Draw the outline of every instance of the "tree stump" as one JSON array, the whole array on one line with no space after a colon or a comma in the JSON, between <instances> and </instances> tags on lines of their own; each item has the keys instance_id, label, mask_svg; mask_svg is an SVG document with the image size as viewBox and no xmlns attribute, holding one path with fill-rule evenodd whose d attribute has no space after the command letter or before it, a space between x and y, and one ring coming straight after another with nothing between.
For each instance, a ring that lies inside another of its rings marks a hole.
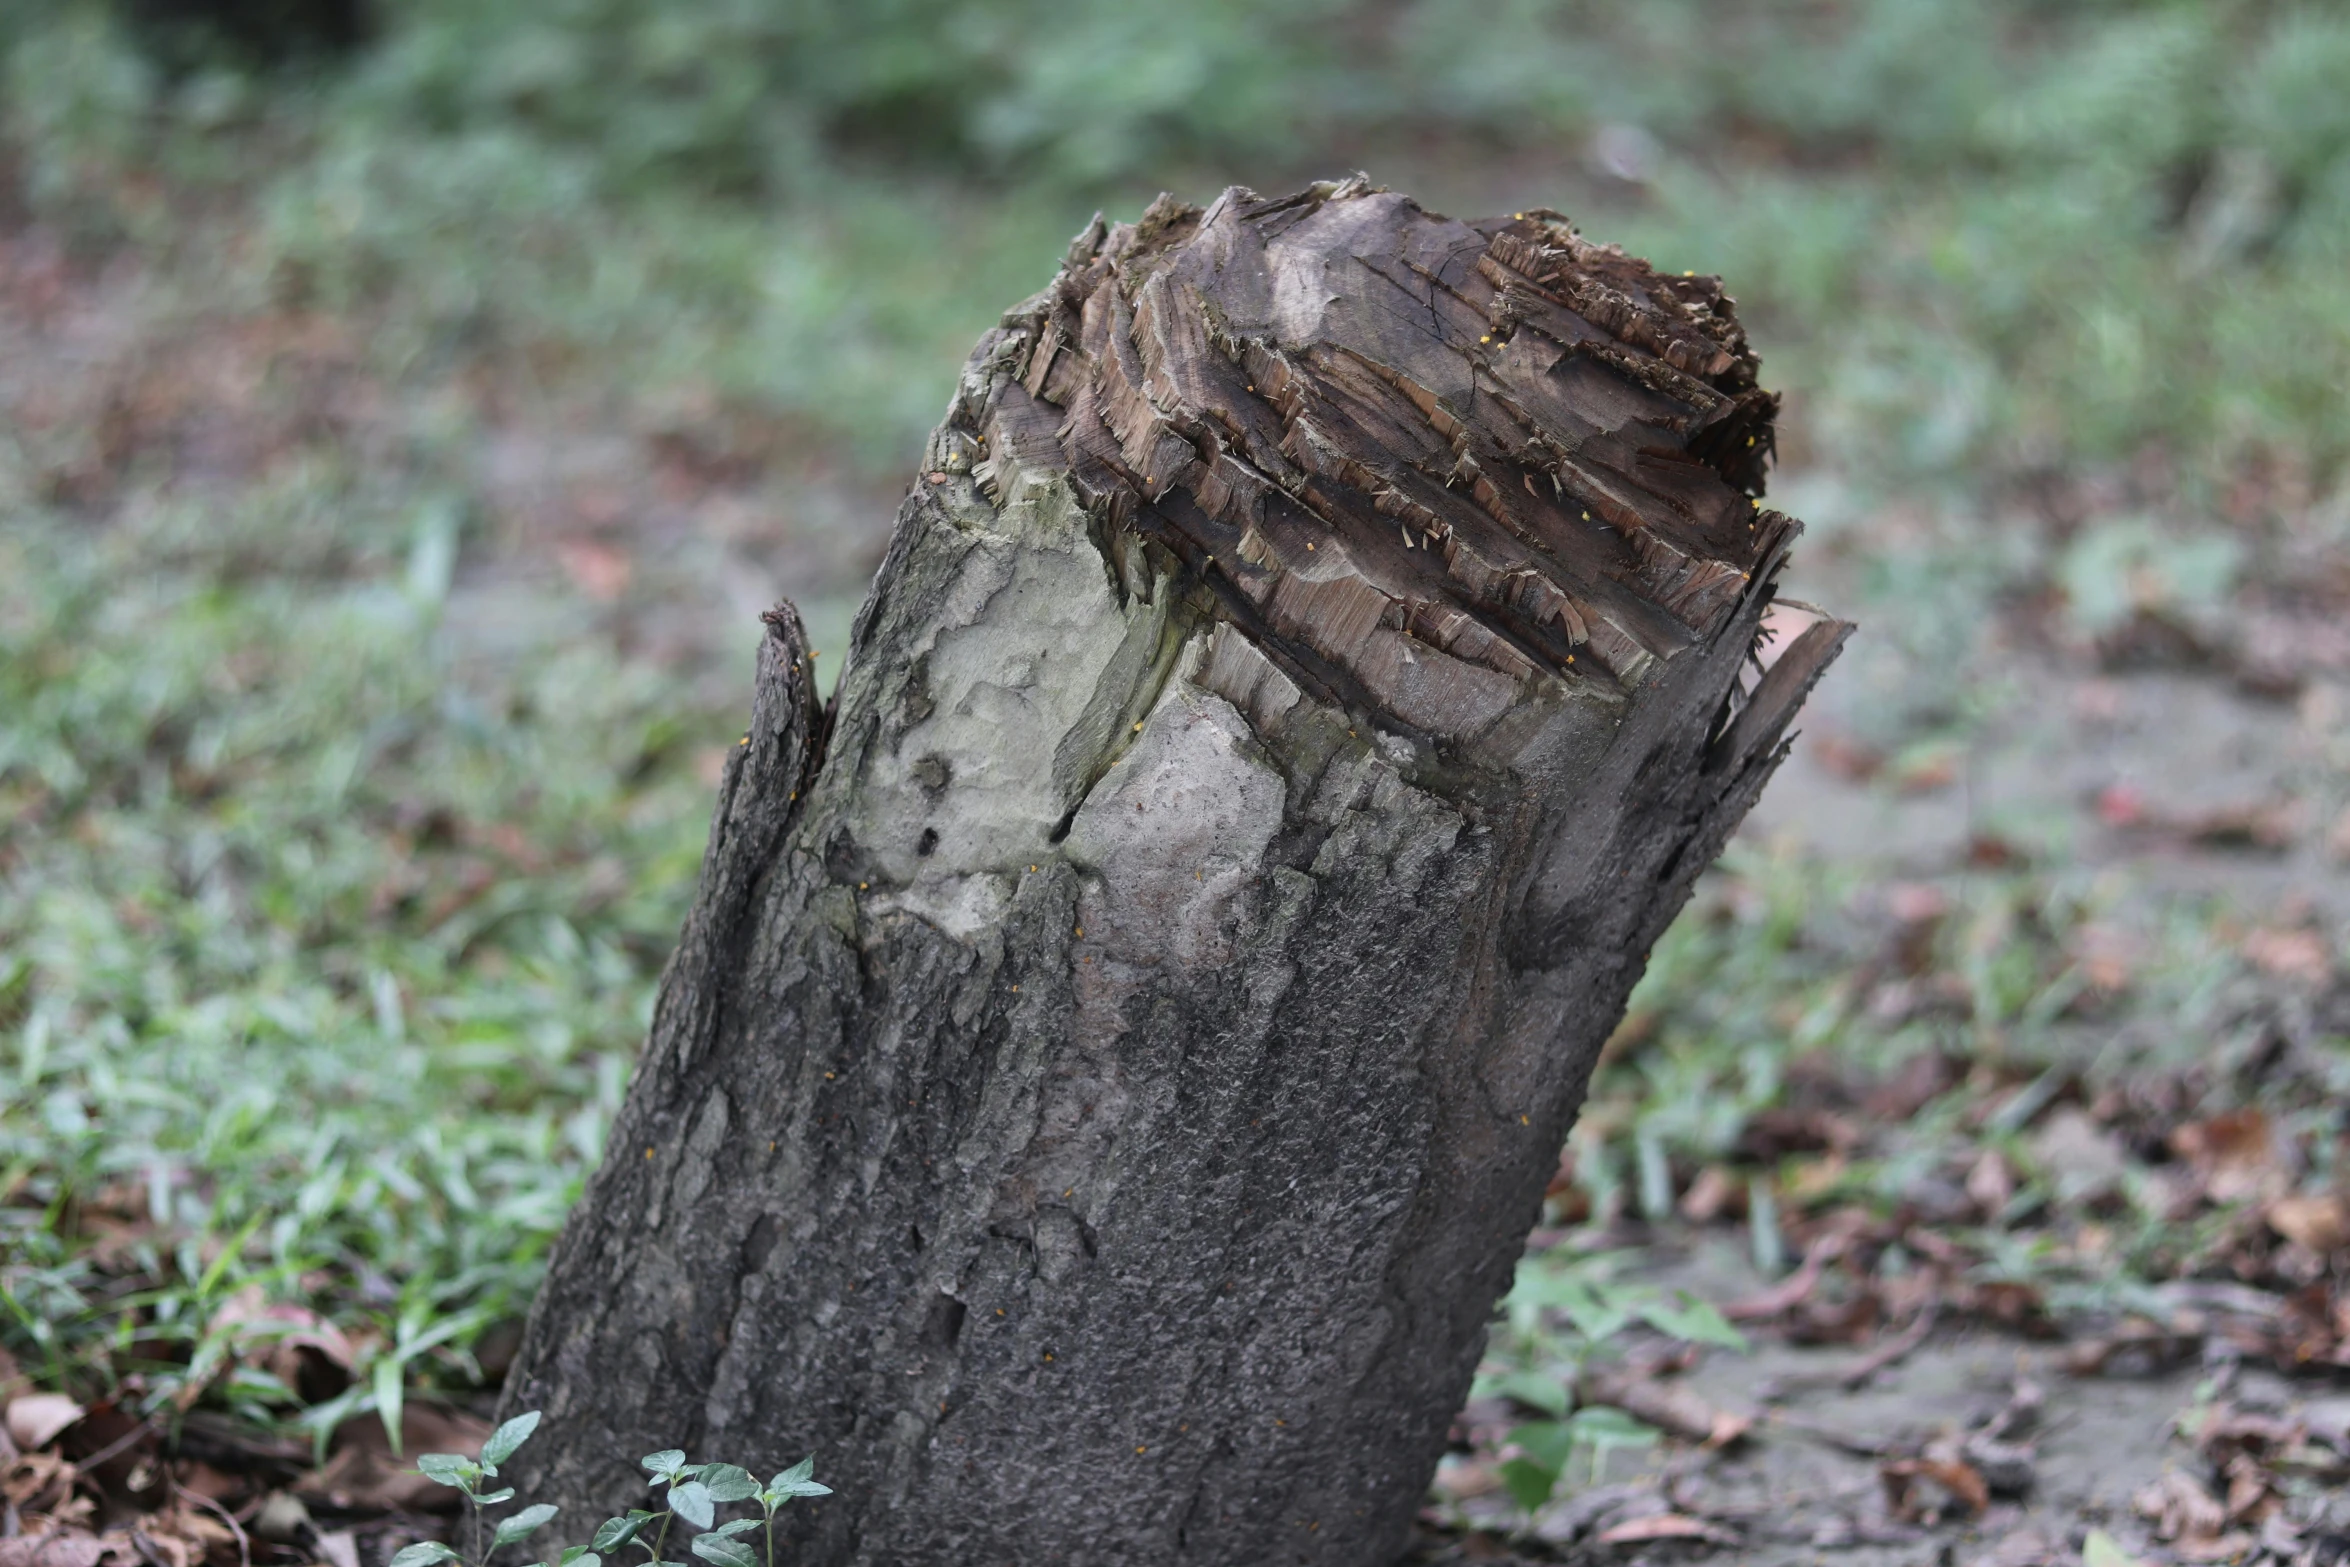
<instances>
[{"instance_id":1,"label":"tree stump","mask_svg":"<svg viewBox=\"0 0 2350 1567\"><path fill-rule=\"evenodd\" d=\"M836 1495L799 1513L790 1561L813 1566L1382 1563L1400 1551L1596 1060L1652 945L1785 753L1782 730L1849 628L1823 619L1759 674L1749 664L1795 522L1759 502L1777 406L1716 279L1664 276L1544 212L1463 224L1357 179L1274 200L1233 188L1204 211L1163 197L1134 224L1089 226L1053 282L981 339L900 513L827 716L795 615L770 615L750 728L725 776L700 888L609 1152L559 1244L506 1398L549 1419L517 1465L524 1491L597 1517L639 1495L638 1454L660 1448L776 1468L811 1452Z\"/></svg>"}]
</instances>

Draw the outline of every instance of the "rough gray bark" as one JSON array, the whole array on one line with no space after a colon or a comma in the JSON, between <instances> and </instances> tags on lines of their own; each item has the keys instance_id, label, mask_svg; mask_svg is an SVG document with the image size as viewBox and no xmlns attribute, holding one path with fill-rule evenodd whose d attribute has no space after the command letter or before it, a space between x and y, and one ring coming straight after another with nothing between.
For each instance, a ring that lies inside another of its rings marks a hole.
<instances>
[{"instance_id":1,"label":"rough gray bark","mask_svg":"<svg viewBox=\"0 0 2350 1567\"><path fill-rule=\"evenodd\" d=\"M608 1156L560 1243L507 1397L549 1416L519 1467L525 1490L594 1517L637 1494L636 1456L661 1447L775 1468L811 1452L837 1495L800 1513L793 1562L823 1565L1380 1563L1399 1550L1604 1039L1656 938L1783 755L1782 730L1846 630L1822 621L1751 685L1741 678L1795 523L1756 501L1776 405L1714 280L1664 277L1542 214L1464 225L1355 180L1275 201L1233 189L1204 213L1163 198L1136 224L1089 228L1054 283L983 338L931 443L856 631L827 736L794 616L771 616L751 731L724 783L701 888Z\"/></svg>"}]
</instances>

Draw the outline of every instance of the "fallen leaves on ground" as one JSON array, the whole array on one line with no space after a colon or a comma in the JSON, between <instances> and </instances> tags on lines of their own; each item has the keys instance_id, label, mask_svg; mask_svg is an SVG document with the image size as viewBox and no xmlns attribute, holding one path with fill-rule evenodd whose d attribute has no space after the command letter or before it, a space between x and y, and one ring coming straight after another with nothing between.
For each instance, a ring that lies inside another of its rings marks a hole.
<instances>
[{"instance_id":1,"label":"fallen leaves on ground","mask_svg":"<svg viewBox=\"0 0 2350 1567\"><path fill-rule=\"evenodd\" d=\"M274 1439L203 1409L179 1415L170 1423L132 1415L111 1402L88 1408L58 1394L13 1396L0 1416L0 1567L361 1567L360 1533L383 1536L386 1556L400 1544L437 1535L443 1525L419 1514L447 1511L455 1493L431 1485L404 1460L393 1458L379 1420L355 1418L336 1430L326 1466L307 1473L308 1446ZM477 1453L491 1426L471 1415L411 1403L402 1416L404 1450ZM307 1313L241 1309L218 1327L250 1322L272 1325L246 1345L260 1357L333 1352L334 1340ZM358 1527L320 1527L304 1499L356 1520Z\"/></svg>"}]
</instances>

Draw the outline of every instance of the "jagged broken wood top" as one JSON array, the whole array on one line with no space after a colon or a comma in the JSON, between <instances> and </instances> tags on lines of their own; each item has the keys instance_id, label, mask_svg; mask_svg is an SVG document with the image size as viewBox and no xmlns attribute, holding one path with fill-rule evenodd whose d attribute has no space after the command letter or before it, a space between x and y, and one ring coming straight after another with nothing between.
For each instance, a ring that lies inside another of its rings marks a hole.
<instances>
[{"instance_id":1,"label":"jagged broken wood top","mask_svg":"<svg viewBox=\"0 0 2350 1567\"><path fill-rule=\"evenodd\" d=\"M1613 246L1592 245L1547 211L1469 224L1356 180L1274 200L1234 187L1204 211L1163 196L1135 224L1091 225L1050 287L1009 316L993 351L1001 372L967 388L950 426L971 444L944 459L971 468L999 504L1025 479L1067 477L1083 501L1123 591L1149 593L1151 554L1314 694L1440 740L1466 738L1510 708L1537 676L1606 697L1645 684L1662 661L1710 637L1758 577L1769 578L1797 524L1758 502L1779 399L1757 385L1758 363L1716 278L1664 275Z\"/></svg>"}]
</instances>

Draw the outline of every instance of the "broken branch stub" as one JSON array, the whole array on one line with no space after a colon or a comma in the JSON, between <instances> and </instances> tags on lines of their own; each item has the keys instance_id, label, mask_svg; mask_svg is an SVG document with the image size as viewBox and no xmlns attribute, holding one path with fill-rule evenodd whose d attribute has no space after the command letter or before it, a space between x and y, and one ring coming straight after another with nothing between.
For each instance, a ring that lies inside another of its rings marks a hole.
<instances>
[{"instance_id":1,"label":"broken branch stub","mask_svg":"<svg viewBox=\"0 0 2350 1567\"><path fill-rule=\"evenodd\" d=\"M521 1483L574 1506L609 1501L648 1446L782 1464L813 1450L836 1494L793 1520L800 1562L1378 1563L1400 1549L1592 1068L1652 944L1784 754L1783 729L1848 629L1821 619L1750 684L1743 676L1795 523L1757 503L1777 405L1715 280L1665 276L1545 214L1461 224L1355 180L1272 201L1235 188L1203 212L1162 197L1136 224L1090 226L1053 283L981 340L900 514L827 722L812 700L796 618L772 620L752 735L729 770L698 897L609 1153L558 1248L507 1397L549 1414Z\"/></svg>"}]
</instances>

